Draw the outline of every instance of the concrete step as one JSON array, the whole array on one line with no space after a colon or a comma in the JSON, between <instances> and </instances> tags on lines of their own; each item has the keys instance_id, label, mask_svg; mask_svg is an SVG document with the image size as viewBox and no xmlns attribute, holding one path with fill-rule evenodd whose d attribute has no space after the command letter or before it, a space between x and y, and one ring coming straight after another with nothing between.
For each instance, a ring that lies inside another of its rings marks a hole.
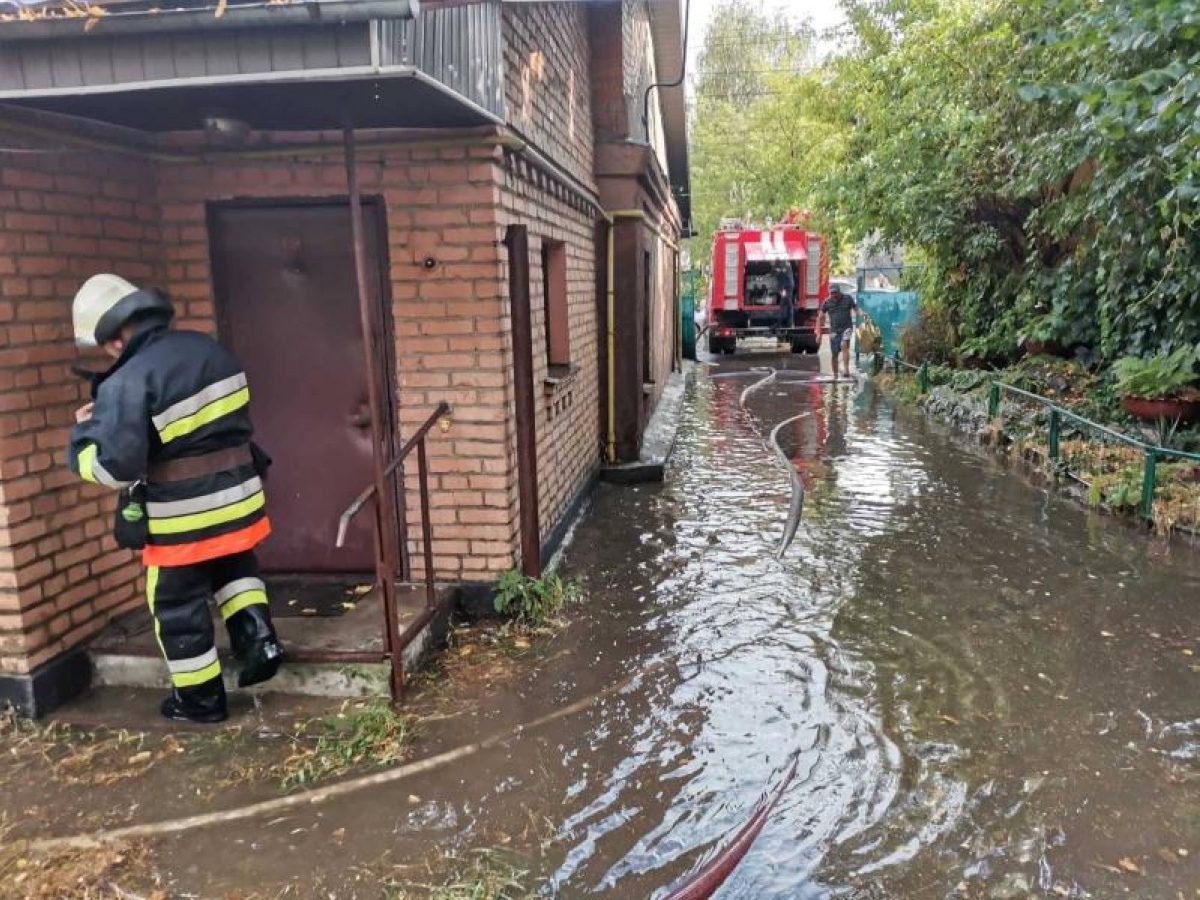
<instances>
[{"instance_id":1,"label":"concrete step","mask_svg":"<svg viewBox=\"0 0 1200 900\"><path fill-rule=\"evenodd\" d=\"M384 653L382 600L375 589L358 598L353 608L335 617L275 615L276 630L288 653L288 661L272 681L248 690L253 693L281 693L305 696L353 698L389 695L390 664ZM152 620L147 609L139 609L112 622L88 647L94 687L169 688L170 682L154 633ZM403 654L405 672L418 671L444 638L459 589L453 585L438 588L439 613L410 641ZM415 621L427 602L423 587L405 584L397 587L401 632ZM216 643L228 689L235 691L239 667L230 650L227 633L216 617Z\"/></svg>"}]
</instances>

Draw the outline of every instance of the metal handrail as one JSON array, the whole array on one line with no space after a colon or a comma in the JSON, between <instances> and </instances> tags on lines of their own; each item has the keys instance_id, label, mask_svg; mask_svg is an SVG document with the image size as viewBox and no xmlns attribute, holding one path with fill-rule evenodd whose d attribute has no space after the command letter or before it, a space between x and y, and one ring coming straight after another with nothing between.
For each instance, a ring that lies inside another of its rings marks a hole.
<instances>
[{"instance_id":1,"label":"metal handrail","mask_svg":"<svg viewBox=\"0 0 1200 900\"><path fill-rule=\"evenodd\" d=\"M1091 420L1059 405L1050 399L997 380L989 380L988 414L990 419L1000 417L1002 398L1005 393L1010 393L1040 404L1048 410L1048 454L1051 461L1057 464L1060 459L1060 437L1062 420L1066 419L1080 426L1105 435L1114 440L1141 451L1144 456L1143 483L1141 503L1141 517L1149 523L1153 518L1153 502L1157 481L1157 463L1161 460L1180 460L1200 463L1200 455L1148 443ZM919 372L921 393L927 393L930 387L928 363L913 364L902 359L899 351L895 351L892 358L896 372L903 368Z\"/></svg>"},{"instance_id":2,"label":"metal handrail","mask_svg":"<svg viewBox=\"0 0 1200 900\"><path fill-rule=\"evenodd\" d=\"M382 480L385 486L394 486L394 476L415 449L418 461L418 477L421 511L426 600L425 607L401 633L399 626L399 605L396 598L396 580L399 574L382 544L384 539L383 520L379 520L377 567L384 608L385 649L391 664L391 690L393 702L398 702L403 692L404 683L403 656L405 650L433 619L438 609L432 542L428 464L425 439L436 423L451 413L449 404L442 402L401 448L397 455L382 471ZM380 488L377 481L361 492L340 517L336 543L339 548L343 545L350 522Z\"/></svg>"},{"instance_id":3,"label":"metal handrail","mask_svg":"<svg viewBox=\"0 0 1200 900\"><path fill-rule=\"evenodd\" d=\"M391 478L399 467L438 421L450 414L452 408L445 402L441 402L426 421L402 447L398 454L384 469L384 478ZM377 487L373 483L360 493L340 517L336 543L339 548L343 546L349 523L367 501L376 493Z\"/></svg>"}]
</instances>

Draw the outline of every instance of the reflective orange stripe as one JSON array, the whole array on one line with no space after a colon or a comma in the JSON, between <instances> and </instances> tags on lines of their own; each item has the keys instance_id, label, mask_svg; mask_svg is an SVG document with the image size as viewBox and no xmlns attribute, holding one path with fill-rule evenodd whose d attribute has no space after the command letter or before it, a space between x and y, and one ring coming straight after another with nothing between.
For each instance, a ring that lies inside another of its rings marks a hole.
<instances>
[{"instance_id":1,"label":"reflective orange stripe","mask_svg":"<svg viewBox=\"0 0 1200 900\"><path fill-rule=\"evenodd\" d=\"M253 549L270 535L271 527L268 519L264 518L252 525L231 533L195 542L169 546L145 546L142 557L143 564L148 567L174 567L195 564Z\"/></svg>"}]
</instances>

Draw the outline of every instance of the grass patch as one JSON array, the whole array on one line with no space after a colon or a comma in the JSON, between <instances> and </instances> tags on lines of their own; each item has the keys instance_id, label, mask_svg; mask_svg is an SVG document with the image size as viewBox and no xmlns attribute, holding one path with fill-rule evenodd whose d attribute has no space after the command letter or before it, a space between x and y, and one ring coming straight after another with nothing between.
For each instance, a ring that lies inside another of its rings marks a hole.
<instances>
[{"instance_id":1,"label":"grass patch","mask_svg":"<svg viewBox=\"0 0 1200 900\"><path fill-rule=\"evenodd\" d=\"M385 766L399 762L406 756L413 731L413 721L410 717L398 714L384 701L346 703L337 716L298 723L292 751L286 758L268 768L268 774L277 779L284 790L305 787L362 766Z\"/></svg>"},{"instance_id":2,"label":"grass patch","mask_svg":"<svg viewBox=\"0 0 1200 900\"><path fill-rule=\"evenodd\" d=\"M139 845L118 844L87 850L65 850L36 854L28 852L24 843L7 843L8 827L0 827L0 894L0 900L125 900L134 897L150 900L167 900L168 894L161 888L162 880L151 863L148 850Z\"/></svg>"},{"instance_id":3,"label":"grass patch","mask_svg":"<svg viewBox=\"0 0 1200 900\"><path fill-rule=\"evenodd\" d=\"M48 774L53 781L77 787L108 787L143 775L160 762L185 752L184 747L173 737L150 736L141 732L100 728L89 730L76 729L57 723L44 723L19 718L10 710L0 718L0 745L6 752L6 773L10 778L35 767L41 775Z\"/></svg>"},{"instance_id":4,"label":"grass patch","mask_svg":"<svg viewBox=\"0 0 1200 900\"><path fill-rule=\"evenodd\" d=\"M383 895L388 900L515 900L534 900L538 895L533 886L535 879L528 862L516 852L490 848L470 851L462 855L450 854L441 860L450 870L443 875L431 875L426 883L415 883L410 879L385 880Z\"/></svg>"}]
</instances>

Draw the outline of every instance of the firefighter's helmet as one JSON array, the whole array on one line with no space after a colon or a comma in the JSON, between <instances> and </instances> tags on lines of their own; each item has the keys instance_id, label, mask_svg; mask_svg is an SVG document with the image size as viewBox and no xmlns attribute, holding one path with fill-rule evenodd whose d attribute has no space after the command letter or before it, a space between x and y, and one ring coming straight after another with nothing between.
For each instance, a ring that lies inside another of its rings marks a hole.
<instances>
[{"instance_id":1,"label":"firefighter's helmet","mask_svg":"<svg viewBox=\"0 0 1200 900\"><path fill-rule=\"evenodd\" d=\"M169 300L154 291L144 290L113 274L99 274L87 280L75 296L72 310L75 341L81 347L94 347L110 342L119 336L121 328L135 315L147 311L158 311L168 318L174 313Z\"/></svg>"}]
</instances>

